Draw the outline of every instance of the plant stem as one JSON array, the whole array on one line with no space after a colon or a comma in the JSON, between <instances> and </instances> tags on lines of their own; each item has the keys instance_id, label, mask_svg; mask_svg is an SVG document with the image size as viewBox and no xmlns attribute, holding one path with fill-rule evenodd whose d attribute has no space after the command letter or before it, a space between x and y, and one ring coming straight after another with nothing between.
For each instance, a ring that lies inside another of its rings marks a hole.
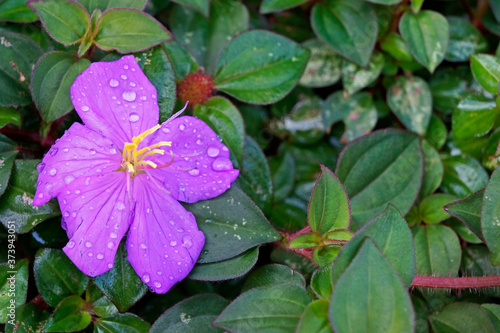
<instances>
[{"instance_id":1,"label":"plant stem","mask_svg":"<svg viewBox=\"0 0 500 333\"><path fill-rule=\"evenodd\" d=\"M475 27L481 30L482 26L482 19L489 7L488 1L486 0L478 0L478 2L476 12L473 18L472 23Z\"/></svg>"},{"instance_id":2,"label":"plant stem","mask_svg":"<svg viewBox=\"0 0 500 333\"><path fill-rule=\"evenodd\" d=\"M467 277L444 277L422 276L416 275L411 285L413 287L438 288L450 288L455 289L476 288L480 288L495 287L500 286L500 276Z\"/></svg>"}]
</instances>

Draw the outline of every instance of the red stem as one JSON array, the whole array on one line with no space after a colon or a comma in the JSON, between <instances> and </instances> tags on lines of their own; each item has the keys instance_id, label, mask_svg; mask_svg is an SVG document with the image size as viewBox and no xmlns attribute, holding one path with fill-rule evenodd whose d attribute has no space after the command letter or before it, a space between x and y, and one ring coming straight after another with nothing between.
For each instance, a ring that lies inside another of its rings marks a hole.
<instances>
[{"instance_id":1,"label":"red stem","mask_svg":"<svg viewBox=\"0 0 500 333\"><path fill-rule=\"evenodd\" d=\"M444 277L422 276L416 275L411 285L413 287L438 288L450 288L455 289L476 288L480 288L495 287L500 286L500 276L467 277Z\"/></svg>"}]
</instances>

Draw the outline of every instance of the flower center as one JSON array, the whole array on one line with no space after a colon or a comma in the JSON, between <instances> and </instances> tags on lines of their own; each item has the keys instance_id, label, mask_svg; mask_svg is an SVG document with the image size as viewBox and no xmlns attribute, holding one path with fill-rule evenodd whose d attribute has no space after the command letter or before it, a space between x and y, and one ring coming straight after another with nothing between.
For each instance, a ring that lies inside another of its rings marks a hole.
<instances>
[{"instance_id":1,"label":"flower center","mask_svg":"<svg viewBox=\"0 0 500 333\"><path fill-rule=\"evenodd\" d=\"M132 138L132 142L125 142L122 157L123 157L122 166L118 171L124 171L129 173L132 177L137 174L144 171L147 172L147 169L169 166L173 161L173 154L171 150L170 154L172 155L172 160L169 164L163 165L159 165L150 159L156 154L164 155L166 150L157 148L171 146L172 142L168 141L161 142L139 149L138 148L142 140L149 135L153 133L161 127L161 125L157 125L152 128L145 131L139 135Z\"/></svg>"}]
</instances>

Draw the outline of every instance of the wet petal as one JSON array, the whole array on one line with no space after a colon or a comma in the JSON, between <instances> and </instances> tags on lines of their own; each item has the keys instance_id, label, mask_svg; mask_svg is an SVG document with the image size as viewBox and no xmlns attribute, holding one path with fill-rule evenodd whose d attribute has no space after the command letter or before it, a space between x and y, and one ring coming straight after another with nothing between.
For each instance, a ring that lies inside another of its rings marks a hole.
<instances>
[{"instance_id":1,"label":"wet petal","mask_svg":"<svg viewBox=\"0 0 500 333\"><path fill-rule=\"evenodd\" d=\"M71 88L71 98L77 112L86 125L109 138L122 149L124 142L131 142L132 137L140 134L146 130L158 124L159 110L157 103L156 90L143 73L136 62L134 56L130 55L113 62L94 62L76 79Z\"/></svg>"},{"instance_id":2,"label":"wet petal","mask_svg":"<svg viewBox=\"0 0 500 333\"><path fill-rule=\"evenodd\" d=\"M226 191L239 174L238 170L233 169L228 148L222 144L213 130L202 121L193 117L185 116L163 124L161 128L153 134L147 145L162 141L172 141L171 149L174 155L174 160L170 167L151 169L151 175L177 200L190 203L215 197ZM168 164L171 160L171 155L165 152L165 155L156 157L158 164ZM169 147L164 148L169 151Z\"/></svg>"},{"instance_id":3,"label":"wet petal","mask_svg":"<svg viewBox=\"0 0 500 333\"><path fill-rule=\"evenodd\" d=\"M96 175L102 173L111 172L117 170L120 166L122 159L119 148L114 145L110 140L78 123L74 123L56 143L51 148L38 166L39 176L37 184L37 189L33 203L36 206L40 206L56 196L70 184L80 177Z\"/></svg>"},{"instance_id":4,"label":"wet petal","mask_svg":"<svg viewBox=\"0 0 500 333\"><path fill-rule=\"evenodd\" d=\"M135 271L148 286L157 293L166 293L173 285L186 277L195 264L204 244L204 235L198 228L194 216L183 208L177 201L147 180L145 175L141 174L135 177L134 195L137 200L134 219L127 237L127 245L128 259Z\"/></svg>"},{"instance_id":5,"label":"wet petal","mask_svg":"<svg viewBox=\"0 0 500 333\"><path fill-rule=\"evenodd\" d=\"M126 172L113 172L104 175L83 177L76 180L58 197L68 236L70 240L63 250L76 266L84 273L90 276L100 275L112 268L116 252L120 241L130 225L133 206L126 192Z\"/></svg>"}]
</instances>

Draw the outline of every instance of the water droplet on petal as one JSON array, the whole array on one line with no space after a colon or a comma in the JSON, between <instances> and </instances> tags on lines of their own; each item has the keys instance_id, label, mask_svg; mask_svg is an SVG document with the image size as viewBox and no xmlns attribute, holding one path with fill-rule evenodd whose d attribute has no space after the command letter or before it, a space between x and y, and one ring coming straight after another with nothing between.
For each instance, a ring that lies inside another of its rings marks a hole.
<instances>
[{"instance_id":1,"label":"water droplet on petal","mask_svg":"<svg viewBox=\"0 0 500 333\"><path fill-rule=\"evenodd\" d=\"M170 247L171 246L173 247L177 245L177 242L175 241L171 241L170 243Z\"/></svg>"},{"instance_id":2,"label":"water droplet on petal","mask_svg":"<svg viewBox=\"0 0 500 333\"><path fill-rule=\"evenodd\" d=\"M108 242L107 247L110 249L114 248L114 243L112 242Z\"/></svg>"},{"instance_id":3,"label":"water droplet on petal","mask_svg":"<svg viewBox=\"0 0 500 333\"><path fill-rule=\"evenodd\" d=\"M97 259L102 260L104 258L103 254L98 254L97 257Z\"/></svg>"},{"instance_id":4,"label":"water droplet on petal","mask_svg":"<svg viewBox=\"0 0 500 333\"><path fill-rule=\"evenodd\" d=\"M157 271L157 275L162 275L162 272L161 271Z\"/></svg>"},{"instance_id":5,"label":"water droplet on petal","mask_svg":"<svg viewBox=\"0 0 500 333\"><path fill-rule=\"evenodd\" d=\"M117 152L115 148L110 148L109 150L110 154L116 154L116 152Z\"/></svg>"},{"instance_id":6,"label":"water droplet on petal","mask_svg":"<svg viewBox=\"0 0 500 333\"><path fill-rule=\"evenodd\" d=\"M183 124L182 123L179 127L179 128L181 131L185 130L185 125Z\"/></svg>"},{"instance_id":7,"label":"water droplet on petal","mask_svg":"<svg viewBox=\"0 0 500 333\"><path fill-rule=\"evenodd\" d=\"M190 236L184 236L183 239L183 243L182 245L187 248L188 248L188 249L192 247L193 243L193 238Z\"/></svg>"},{"instance_id":8,"label":"water droplet on petal","mask_svg":"<svg viewBox=\"0 0 500 333\"><path fill-rule=\"evenodd\" d=\"M172 220L169 221L169 222L172 226L175 225L175 222Z\"/></svg>"},{"instance_id":9,"label":"water droplet on petal","mask_svg":"<svg viewBox=\"0 0 500 333\"><path fill-rule=\"evenodd\" d=\"M88 249L89 248L93 245L89 242L86 242L85 245Z\"/></svg>"},{"instance_id":10,"label":"water droplet on petal","mask_svg":"<svg viewBox=\"0 0 500 333\"><path fill-rule=\"evenodd\" d=\"M117 234L113 232L111 232L110 237L111 238L115 239L116 237L117 239Z\"/></svg>"},{"instance_id":11,"label":"water droplet on petal","mask_svg":"<svg viewBox=\"0 0 500 333\"><path fill-rule=\"evenodd\" d=\"M141 250L142 249L146 249L148 247L143 243L141 244L140 245Z\"/></svg>"},{"instance_id":12,"label":"water droplet on petal","mask_svg":"<svg viewBox=\"0 0 500 333\"><path fill-rule=\"evenodd\" d=\"M76 242L71 241L69 243L68 241L67 247L70 249L74 247L75 243Z\"/></svg>"},{"instance_id":13,"label":"water droplet on petal","mask_svg":"<svg viewBox=\"0 0 500 333\"><path fill-rule=\"evenodd\" d=\"M154 284L156 288L161 288L161 283L159 282L155 282Z\"/></svg>"},{"instance_id":14,"label":"water droplet on petal","mask_svg":"<svg viewBox=\"0 0 500 333\"><path fill-rule=\"evenodd\" d=\"M49 171L50 176L51 175L52 176L56 175L57 171L57 169L53 168Z\"/></svg>"},{"instance_id":15,"label":"water droplet on petal","mask_svg":"<svg viewBox=\"0 0 500 333\"><path fill-rule=\"evenodd\" d=\"M123 65L125 66L122 68L127 69L130 67L128 65Z\"/></svg>"},{"instance_id":16,"label":"water droplet on petal","mask_svg":"<svg viewBox=\"0 0 500 333\"><path fill-rule=\"evenodd\" d=\"M200 172L198 169L193 169L189 171L189 174L193 176L198 176Z\"/></svg>"},{"instance_id":17,"label":"water droplet on petal","mask_svg":"<svg viewBox=\"0 0 500 333\"><path fill-rule=\"evenodd\" d=\"M58 150L58 148L54 147L49 150L49 154L52 156L55 156L57 154Z\"/></svg>"},{"instance_id":18,"label":"water droplet on petal","mask_svg":"<svg viewBox=\"0 0 500 333\"><path fill-rule=\"evenodd\" d=\"M92 251L91 253L90 251L88 254L89 257L92 257L93 255Z\"/></svg>"},{"instance_id":19,"label":"water droplet on petal","mask_svg":"<svg viewBox=\"0 0 500 333\"><path fill-rule=\"evenodd\" d=\"M107 267L111 269L113 266L113 264L112 263L108 263Z\"/></svg>"},{"instance_id":20,"label":"water droplet on petal","mask_svg":"<svg viewBox=\"0 0 500 333\"><path fill-rule=\"evenodd\" d=\"M41 163L37 165L37 171L40 173L44 170L45 164L46 163Z\"/></svg>"},{"instance_id":21,"label":"water droplet on petal","mask_svg":"<svg viewBox=\"0 0 500 333\"><path fill-rule=\"evenodd\" d=\"M121 75L121 78L124 80L128 79L127 78L127 76L125 75Z\"/></svg>"},{"instance_id":22,"label":"water droplet on petal","mask_svg":"<svg viewBox=\"0 0 500 333\"><path fill-rule=\"evenodd\" d=\"M208 156L213 157L217 157L219 154L219 149L213 146L210 146L207 151Z\"/></svg>"},{"instance_id":23,"label":"water droplet on petal","mask_svg":"<svg viewBox=\"0 0 500 333\"><path fill-rule=\"evenodd\" d=\"M118 80L112 79L109 81L109 85L112 87L117 87L119 84Z\"/></svg>"},{"instance_id":24,"label":"water droplet on petal","mask_svg":"<svg viewBox=\"0 0 500 333\"><path fill-rule=\"evenodd\" d=\"M142 100L144 101L148 99L147 98L146 96L142 96L141 99Z\"/></svg>"},{"instance_id":25,"label":"water droplet on petal","mask_svg":"<svg viewBox=\"0 0 500 333\"><path fill-rule=\"evenodd\" d=\"M133 91L124 91L122 95L123 99L130 102L134 101L136 98L136 93Z\"/></svg>"},{"instance_id":26,"label":"water droplet on petal","mask_svg":"<svg viewBox=\"0 0 500 333\"><path fill-rule=\"evenodd\" d=\"M63 214L64 217L69 217L69 215L70 215L68 211L65 211Z\"/></svg>"},{"instance_id":27,"label":"water droplet on petal","mask_svg":"<svg viewBox=\"0 0 500 333\"><path fill-rule=\"evenodd\" d=\"M89 107L87 106L82 106L81 109L84 113L85 112L89 111Z\"/></svg>"},{"instance_id":28,"label":"water droplet on petal","mask_svg":"<svg viewBox=\"0 0 500 333\"><path fill-rule=\"evenodd\" d=\"M75 180L76 179L72 176L70 175L66 177L65 178L64 180L66 184L69 184Z\"/></svg>"},{"instance_id":29,"label":"water droplet on petal","mask_svg":"<svg viewBox=\"0 0 500 333\"><path fill-rule=\"evenodd\" d=\"M130 82L129 84L130 86L135 87L136 85L134 82Z\"/></svg>"},{"instance_id":30,"label":"water droplet on petal","mask_svg":"<svg viewBox=\"0 0 500 333\"><path fill-rule=\"evenodd\" d=\"M129 118L130 122L136 122L140 119L139 115L138 115L134 113L133 113L131 114L130 114Z\"/></svg>"},{"instance_id":31,"label":"water droplet on petal","mask_svg":"<svg viewBox=\"0 0 500 333\"><path fill-rule=\"evenodd\" d=\"M148 283L150 280L150 278L148 274L144 274L142 277L143 281L146 283Z\"/></svg>"},{"instance_id":32,"label":"water droplet on petal","mask_svg":"<svg viewBox=\"0 0 500 333\"><path fill-rule=\"evenodd\" d=\"M93 149L90 149L89 151L91 155L95 155L96 153L97 152Z\"/></svg>"},{"instance_id":33,"label":"water droplet on petal","mask_svg":"<svg viewBox=\"0 0 500 333\"><path fill-rule=\"evenodd\" d=\"M230 170L234 167L229 159L220 157L215 160L212 165L213 170L218 171L225 171Z\"/></svg>"},{"instance_id":34,"label":"water droplet on petal","mask_svg":"<svg viewBox=\"0 0 500 333\"><path fill-rule=\"evenodd\" d=\"M121 211L121 210L125 209L125 206L123 202L117 202L115 206L117 210Z\"/></svg>"}]
</instances>

